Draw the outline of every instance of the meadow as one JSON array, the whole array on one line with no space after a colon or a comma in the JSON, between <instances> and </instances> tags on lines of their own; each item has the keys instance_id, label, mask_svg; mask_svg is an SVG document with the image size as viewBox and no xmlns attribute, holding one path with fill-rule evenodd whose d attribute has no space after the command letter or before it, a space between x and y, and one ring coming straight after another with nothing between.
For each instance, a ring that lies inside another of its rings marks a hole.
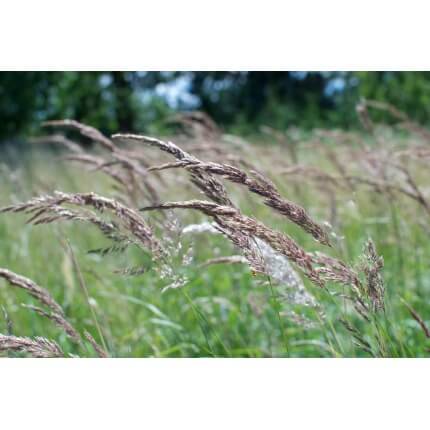
<instances>
[{"instance_id":1,"label":"meadow","mask_svg":"<svg viewBox=\"0 0 430 430\"><path fill-rule=\"evenodd\" d=\"M263 127L258 134L248 138L224 133L205 115L182 115L176 118L176 132L169 136L144 137L138 133L106 136L92 128L73 121L54 121L45 125L46 136L30 139L24 152L5 150L0 165L0 294L0 352L6 356L125 357L426 357L429 349L430 280L429 271L430 204L428 162L430 155L430 133L391 106L368 102L357 107L364 130L356 131L318 129L308 132L292 127L285 131ZM386 110L391 116L390 124L372 122L372 109Z\"/></svg>"}]
</instances>

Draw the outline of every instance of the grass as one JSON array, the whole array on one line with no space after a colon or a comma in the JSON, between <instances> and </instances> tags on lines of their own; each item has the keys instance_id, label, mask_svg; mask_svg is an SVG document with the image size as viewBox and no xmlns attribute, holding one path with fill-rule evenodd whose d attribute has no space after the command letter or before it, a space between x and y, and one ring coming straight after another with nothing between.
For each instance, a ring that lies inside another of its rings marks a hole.
<instances>
[{"instance_id":1,"label":"grass","mask_svg":"<svg viewBox=\"0 0 430 430\"><path fill-rule=\"evenodd\" d=\"M162 291L171 280L160 275L149 255L136 248L129 248L123 253L103 256L87 252L108 245L106 238L92 225L68 222L36 226L25 224L27 217L18 213L0 214L0 265L33 280L47 290L63 308L68 319L80 333L87 330L112 357L310 357L427 356L428 342L425 332L409 310L407 304L426 322L429 311L430 284L428 256L430 252L428 237L429 216L422 205L401 193L393 194L360 184L354 190L337 188L332 196L321 180L315 180L309 175L283 175L282 170L291 166L290 156L281 142L274 143L260 136L258 140L266 143L244 143L233 151L264 172L275 182L282 195L303 206L314 219L332 221L337 237L330 237L334 244L329 254L342 259L349 265L356 267L368 238L373 238L378 254L384 257L385 311L371 312L368 321L359 316L344 296L350 293L350 287L329 282L321 289L302 276L307 290L314 296L318 306L304 306L279 296L279 287L266 276L254 275L246 264L223 264L200 266L208 259L240 253L222 235L200 234L176 236L178 229L159 231L160 212L143 213L160 238L170 239L173 252L169 264L176 277L187 279L180 287ZM100 171L88 171L82 166L57 159L60 154L41 147L34 147L18 160L9 157L1 173L0 207L56 190L75 193L91 191L106 197L118 197L124 194L112 188L113 181ZM75 344L53 323L20 304L38 304L23 291L10 288L5 282L0 282L0 302L7 317L0 321L0 333L31 337L42 336L56 341L66 355L97 356L88 341L81 346ZM320 138L316 132L305 139L297 138L296 153L300 165L315 166L329 174L339 176L339 171L327 155L327 148L335 153L350 176L362 173L356 156L363 153L356 144L343 142L338 136ZM312 236L263 204L262 200L232 183L226 185L230 196L243 212L291 236L307 251L324 251L324 246L316 242ZM382 128L375 135L353 134L344 136L362 140L371 154L421 147L421 137ZM188 182L187 173L175 168L161 173L166 184L157 188L162 201L177 201L202 197ZM209 220L204 214L181 209L168 214L183 226ZM428 175L417 160L405 161L424 194ZM143 266L148 269L143 275L131 276L114 273L117 268ZM208 161L216 161L224 155L209 151L198 156ZM144 198L137 198L136 207L148 205ZM187 151L196 155L191 144Z\"/></svg>"}]
</instances>

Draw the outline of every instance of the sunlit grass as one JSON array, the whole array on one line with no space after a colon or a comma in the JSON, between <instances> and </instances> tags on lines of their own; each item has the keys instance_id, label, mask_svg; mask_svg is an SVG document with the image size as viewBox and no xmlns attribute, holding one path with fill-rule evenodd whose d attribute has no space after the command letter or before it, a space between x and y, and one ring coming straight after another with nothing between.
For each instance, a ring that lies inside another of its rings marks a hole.
<instances>
[{"instance_id":1,"label":"sunlit grass","mask_svg":"<svg viewBox=\"0 0 430 430\"><path fill-rule=\"evenodd\" d=\"M305 311L313 323L312 327L304 327L280 315L280 306L270 289L244 265L217 265L200 269L199 264L217 255L231 255L235 253L230 244L221 237L200 235L184 239L184 247L192 245L194 264L183 268L189 280L184 287L161 292L165 284L152 269L137 277L124 277L113 272L117 269L145 259L136 249L120 255L99 256L86 252L103 245L104 241L99 232L87 225L65 223L33 227L25 224L25 216L18 214L1 214L0 219L0 265L32 279L49 290L64 309L70 321L80 330L88 330L100 342L88 304L81 290L70 256L62 245L66 239L70 242L90 293L90 303L99 321L110 355L120 357L189 357L212 356L235 357L296 357L369 356L353 343L353 339L340 320L347 317L367 339L376 339L382 356L424 356L426 349L425 336L400 299L406 300L425 318L429 310L428 300L430 289L429 264L430 244L421 226L416 222L423 214L409 201L399 198L393 206L381 196L371 194L364 189L352 194L338 195L337 210L339 240L336 252L352 264L356 264L367 237L373 237L379 254L385 259L386 311L369 324L352 316L343 300L333 296L333 292L342 293L340 288L321 290L306 281L306 286L321 304L323 317L310 308ZM113 193L111 183L99 173L84 172L81 168L67 165L48 153L32 152L27 159L1 172L0 207L52 190L80 192L93 191L110 197ZM22 336L42 336L56 340L67 354L80 354L78 348L69 342L65 335L48 321L20 305L32 302L25 293L11 289L4 282L0 282L0 302L12 325L13 333ZM237 188L233 193L243 211L295 237L305 249L315 250L322 249L313 239L257 201L249 199ZM299 202L318 218L327 219L329 215L328 199L314 187L302 187L298 195L286 178L276 178L277 183L289 198ZM184 225L204 219L201 215L179 212L178 216ZM168 197L190 195L192 191L173 186ZM318 163L308 151L301 151L301 159ZM6 319L0 319L0 332L6 333L8 329Z\"/></svg>"}]
</instances>

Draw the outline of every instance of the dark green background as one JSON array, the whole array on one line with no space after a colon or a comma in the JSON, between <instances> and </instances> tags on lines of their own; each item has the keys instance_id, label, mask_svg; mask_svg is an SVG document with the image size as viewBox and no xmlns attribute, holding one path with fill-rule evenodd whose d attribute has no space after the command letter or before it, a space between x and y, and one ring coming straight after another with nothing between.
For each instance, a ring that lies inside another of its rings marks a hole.
<instances>
[{"instance_id":1,"label":"dark green background","mask_svg":"<svg viewBox=\"0 0 430 430\"><path fill-rule=\"evenodd\" d=\"M408 114L411 118L426 124L430 114L430 72L111 72L0 72L0 141L14 141L40 133L39 122L48 119L73 118L90 124L107 133L119 131L161 131L165 126L165 120L173 111L198 109L207 112L227 131L253 133L263 124L282 129L293 125L301 128L332 127L353 128L359 126L354 107L360 97L389 102ZM179 92L179 96L173 105L159 90L167 85ZM375 112L375 118L390 120L381 112Z\"/></svg>"}]
</instances>

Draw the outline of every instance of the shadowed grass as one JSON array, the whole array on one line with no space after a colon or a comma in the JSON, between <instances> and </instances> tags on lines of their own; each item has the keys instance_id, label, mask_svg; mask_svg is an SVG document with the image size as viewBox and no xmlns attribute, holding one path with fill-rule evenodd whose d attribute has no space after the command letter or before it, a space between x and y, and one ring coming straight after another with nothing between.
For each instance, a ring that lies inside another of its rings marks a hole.
<instances>
[{"instance_id":1,"label":"shadowed grass","mask_svg":"<svg viewBox=\"0 0 430 430\"><path fill-rule=\"evenodd\" d=\"M430 289L429 265L426 256L430 255L428 236L418 221L429 224L421 208L404 197L399 197L388 204L385 198L364 187L354 191L337 194L337 216L339 223L335 230L342 237L335 252L348 263L355 264L368 237L374 238L378 253L384 257L385 300L386 310L368 322L356 317L339 297L344 291L329 283L325 289L320 289L305 281L306 286L323 308L322 315L314 310L291 306L310 318L313 324L307 328L282 315L275 287L250 273L249 268L244 264L201 266L207 259L234 254L232 246L221 236L204 234L181 238L185 249L189 243L193 250L193 264L175 268L188 278L186 285L180 289L162 290L166 283L152 267L151 259L132 247L123 253L103 256L86 252L107 245L100 231L89 225L64 224L34 227L24 224L25 218L17 214L0 215L0 265L28 277L47 289L66 312L71 323L82 333L86 330L114 357L270 357L274 356L311 357L425 356L428 345L427 337L401 300L405 300L426 321L430 311L428 300ZM28 154L29 159L10 166L11 171L1 171L0 207L57 189L67 192L94 192L114 198L119 194L112 190L112 182L100 172L84 172L79 167L57 162L51 153L38 150ZM78 348L54 325L41 316L22 307L21 303L36 304L25 292L10 289L0 281L0 303L7 311L8 319L0 319L0 332L33 338L39 336L55 340L66 355L78 354ZM242 190L227 184L227 188L242 211L295 238L304 249L321 250L321 245L299 227L288 222L256 199L249 199ZM282 194L299 203L320 220L328 219L330 212L327 198L312 181L306 185L291 181L288 177L272 176ZM173 183L163 191L163 201L197 196L195 190ZM285 155L276 145L265 157L249 152L250 162L261 162L266 169ZM317 163L328 171L333 168L317 154L298 147L298 156L303 162ZM141 276L120 276L115 269L140 265L148 269ZM183 226L207 219L201 214L182 212L177 214ZM69 242L73 255L58 244L62 236ZM349 331L341 321L346 318L351 325ZM362 339L358 341L351 334L355 329ZM156 226L157 214L152 214L151 224ZM181 174L176 171L165 177L170 179ZM79 260L79 280L75 275Z\"/></svg>"}]
</instances>

